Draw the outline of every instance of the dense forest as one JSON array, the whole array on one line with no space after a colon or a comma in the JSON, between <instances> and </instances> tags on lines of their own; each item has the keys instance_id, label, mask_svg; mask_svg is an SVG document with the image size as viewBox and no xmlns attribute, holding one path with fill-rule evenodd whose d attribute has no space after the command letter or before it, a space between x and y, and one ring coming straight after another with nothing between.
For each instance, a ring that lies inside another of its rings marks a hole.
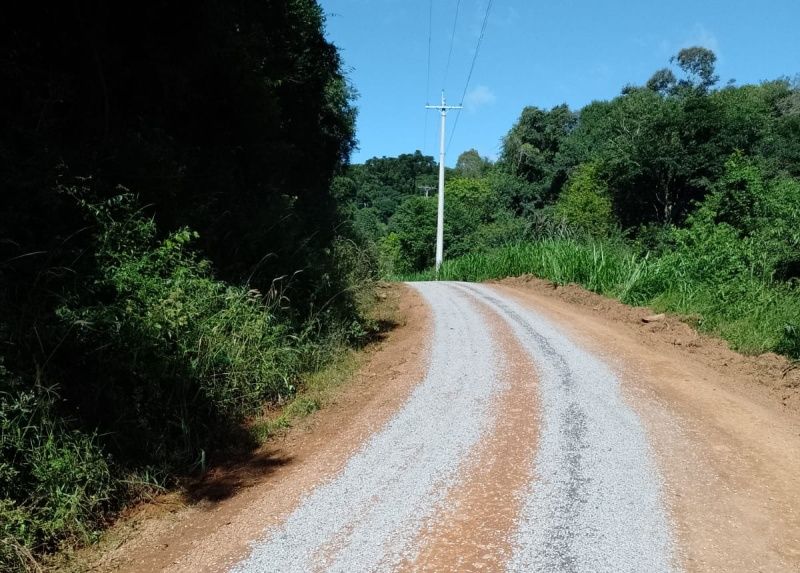
<instances>
[{"instance_id":1,"label":"dense forest","mask_svg":"<svg viewBox=\"0 0 800 573\"><path fill-rule=\"evenodd\" d=\"M361 315L360 290L375 272L348 235L330 189L355 144L353 94L343 74L338 50L325 39L322 11L314 0L230 2L187 3L24 2L7 8L0 23L0 99L0 484L0 570L31 567L38 556L67 543L88 541L124 505L172 483L175 477L201 471L214 451L235 444L245 447L254 440L243 429L242 420L293 394L301 374L324 365L340 346L357 343L372 327Z\"/></svg>"},{"instance_id":2,"label":"dense forest","mask_svg":"<svg viewBox=\"0 0 800 573\"><path fill-rule=\"evenodd\" d=\"M613 101L596 101L575 112L563 104L550 110L526 107L503 140L501 153L494 164L473 149L461 154L454 169L448 169L446 186L445 260L439 279L479 280L532 273L559 283L574 282L624 301L677 312L701 328L725 337L738 349L749 352L773 351L800 359L800 83L784 78L755 85L718 84L715 54L704 47L684 48L642 86L627 85ZM420 191L435 180L434 159L418 154L372 160L351 167L334 182L334 190L357 235L370 245L386 277L433 278L436 201Z\"/></svg>"}]
</instances>

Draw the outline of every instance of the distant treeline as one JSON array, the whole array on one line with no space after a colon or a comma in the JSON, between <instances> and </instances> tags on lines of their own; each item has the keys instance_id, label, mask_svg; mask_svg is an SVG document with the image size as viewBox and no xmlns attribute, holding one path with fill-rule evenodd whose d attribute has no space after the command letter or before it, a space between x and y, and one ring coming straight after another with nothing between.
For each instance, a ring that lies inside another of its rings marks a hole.
<instances>
[{"instance_id":1,"label":"distant treeline","mask_svg":"<svg viewBox=\"0 0 800 573\"><path fill-rule=\"evenodd\" d=\"M547 110L527 106L503 140L501 155L494 164L473 150L461 154L455 169L448 169L446 191L445 258L456 261L444 269L447 278L493 278L509 273L542 272L558 282L574 281L635 303L649 303L694 317L700 327L722 334L741 349L754 352L773 350L800 357L800 86L797 79L783 78L754 85L719 84L713 51L700 47L683 49L642 86L628 85L611 101L596 101L575 112L564 105ZM333 186L357 233L371 244L386 276L408 276L429 269L433 263L436 201L423 196L421 186L435 186L436 168L433 158L417 154L375 159L353 166Z\"/></svg>"}]
</instances>

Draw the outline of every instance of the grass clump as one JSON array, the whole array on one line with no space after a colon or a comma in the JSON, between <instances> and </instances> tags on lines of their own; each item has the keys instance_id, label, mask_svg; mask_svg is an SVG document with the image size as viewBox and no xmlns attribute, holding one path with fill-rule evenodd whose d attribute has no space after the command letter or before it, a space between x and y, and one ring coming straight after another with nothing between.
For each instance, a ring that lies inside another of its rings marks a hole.
<instances>
[{"instance_id":1,"label":"grass clump","mask_svg":"<svg viewBox=\"0 0 800 573\"><path fill-rule=\"evenodd\" d=\"M298 422L320 409L330 402L335 391L347 381L351 379L368 355L341 344L330 359L314 370L303 373L298 384L298 393L287 405L278 411L269 410L251 418L249 425L250 431L257 441L262 442L282 433ZM377 297L374 290L360 292L360 298L366 324L371 333L377 336L389 327L397 323L398 297L395 291L381 292ZM379 284L375 290L385 290Z\"/></svg>"},{"instance_id":2,"label":"grass clump","mask_svg":"<svg viewBox=\"0 0 800 573\"><path fill-rule=\"evenodd\" d=\"M797 341L800 321L800 292L796 285L774 281L769 282L750 276L734 276L728 279L698 276L696 260L689 251L667 256L641 255L634 248L613 241L566 239L545 239L539 241L508 246L486 253L472 254L444 262L437 277L441 280L481 281L530 274L549 280L556 284L578 284L594 292L636 305L648 305L660 310L699 317L696 322L700 329L718 335L727 340L738 350L749 353L773 351L800 359L800 346ZM405 277L409 280L433 280L437 278L433 270Z\"/></svg>"},{"instance_id":3,"label":"grass clump","mask_svg":"<svg viewBox=\"0 0 800 573\"><path fill-rule=\"evenodd\" d=\"M525 241L486 252L476 252L444 262L440 270L438 279L477 281L530 274L561 284L573 283L629 304L644 305L694 318L698 327L728 340L737 349L746 353L777 352L792 358L800 357L800 180L783 175L769 176L755 161L734 153L725 166L725 171L710 194L696 206L682 227L662 226L636 229L634 241L616 235L588 215L579 220L578 232L541 234ZM592 170L580 171L571 189L602 197L605 188L590 178ZM437 278L431 270L407 277L414 281ZM584 232L587 226L603 231L598 234ZM591 202L578 202L575 214Z\"/></svg>"},{"instance_id":4,"label":"grass clump","mask_svg":"<svg viewBox=\"0 0 800 573\"><path fill-rule=\"evenodd\" d=\"M46 389L24 390L19 382L0 363L0 494L0 562L9 569L35 567L34 553L56 549L58 540L66 538L87 541L94 538L104 516L104 510L117 490L112 474L111 461L100 446L96 435L81 432L70 427L54 415L56 395Z\"/></svg>"},{"instance_id":5,"label":"grass clump","mask_svg":"<svg viewBox=\"0 0 800 573\"><path fill-rule=\"evenodd\" d=\"M176 484L179 477L203 472L210 462L233 449L246 451L271 434L319 408L325 397L316 390L318 376L332 377L329 364L347 374L348 350L379 325L356 314L369 302L372 269L350 243L333 245L331 281L352 281L339 289L350 310L329 303L304 316L294 309L277 282L266 292L217 280L210 263L198 255L192 245L197 234L186 228L160 235L154 221L137 210L134 197L122 195L106 202L80 201L94 230L93 251L84 255L85 267L76 276L74 288L62 291L53 308L46 340L58 340L57 348L32 370L10 352L14 364L0 360L0 570L35 569L38 557L68 545L83 544L95 539L117 510L160 487ZM279 418L249 427L248 420L259 419L266 405L287 405ZM30 341L17 332L11 338L19 346Z\"/></svg>"}]
</instances>

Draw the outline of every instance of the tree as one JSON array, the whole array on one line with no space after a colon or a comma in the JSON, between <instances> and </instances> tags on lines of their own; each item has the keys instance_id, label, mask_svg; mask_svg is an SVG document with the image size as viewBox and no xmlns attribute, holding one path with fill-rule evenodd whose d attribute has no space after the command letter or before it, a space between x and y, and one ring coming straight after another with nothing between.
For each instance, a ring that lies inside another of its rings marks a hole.
<instances>
[{"instance_id":1,"label":"tree","mask_svg":"<svg viewBox=\"0 0 800 573\"><path fill-rule=\"evenodd\" d=\"M615 208L624 226L633 226L652 221L667 223L680 216L693 197L693 187L683 185L688 176L686 150L682 142L682 108L678 99L664 98L651 90L637 90L608 102L595 102L582 109L578 127L565 145L563 154L572 164L595 163L607 182Z\"/></svg>"},{"instance_id":2,"label":"tree","mask_svg":"<svg viewBox=\"0 0 800 573\"><path fill-rule=\"evenodd\" d=\"M55 190L59 177L91 177L93 192L108 198L122 185L140 196L165 230L187 225L200 232L200 245L226 279L249 280L266 290L274 277L304 269L296 282L295 297L314 296L318 289L311 284L325 273L321 255L333 240L337 223L336 206L330 195L331 178L346 162L355 143L353 93L344 78L337 49L325 39L323 10L312 0L223 3L203 0L186 5L160 2L106 4L94 1L73 4L34 2L17 4L0 22L0 50L9 57L0 68L0 122L2 126L0 172L14 175L4 182L1 211L16 213L15 220L4 219L3 246L19 245L18 253L49 250L83 225Z\"/></svg>"},{"instance_id":3,"label":"tree","mask_svg":"<svg viewBox=\"0 0 800 573\"><path fill-rule=\"evenodd\" d=\"M508 213L498 207L492 199L490 187L485 179L454 178L446 184L445 207L444 243L445 258L457 257L481 248L476 239L476 235L482 227L492 223L499 217ZM434 261L437 207L435 198L416 196L407 199L402 203L390 220L388 228L390 234L394 234L398 243L401 263L399 267L405 272L419 271L430 267Z\"/></svg>"},{"instance_id":4,"label":"tree","mask_svg":"<svg viewBox=\"0 0 800 573\"><path fill-rule=\"evenodd\" d=\"M715 73L715 65L717 57L712 50L704 47L696 46L682 49L671 61L676 62L681 69L690 76L690 80L684 80L684 85L695 87L701 90L706 91L719 81L719 77Z\"/></svg>"},{"instance_id":5,"label":"tree","mask_svg":"<svg viewBox=\"0 0 800 573\"><path fill-rule=\"evenodd\" d=\"M371 158L362 165L350 166L345 176L353 182L353 192L347 199L356 209L373 207L377 210L380 220L385 224L406 198L420 194L422 185L435 186L438 171L436 161L430 156L425 156L417 150L414 154L402 154L397 157L389 157Z\"/></svg>"},{"instance_id":6,"label":"tree","mask_svg":"<svg viewBox=\"0 0 800 573\"><path fill-rule=\"evenodd\" d=\"M62 540L87 539L132 492L129 476L155 472L166 480L205 464L205 454L220 446L248 444L241 427L243 417L292 393L302 355L312 348L302 327L313 309L322 328L354 325L355 296L347 283L369 268L369 257L337 238L341 225L330 182L347 163L355 142L354 94L342 72L339 52L325 37L323 11L315 0L270 0L110 3L93 0L66 3L34 1L10 5L0 20L0 178L0 457L0 562L6 571L7 557L58 548ZM268 298L281 276L292 276L289 297ZM344 184L336 193L351 193Z\"/></svg>"},{"instance_id":7,"label":"tree","mask_svg":"<svg viewBox=\"0 0 800 573\"><path fill-rule=\"evenodd\" d=\"M671 91L677 83L677 80L673 72L667 68L664 68L654 73L646 83L646 87L651 90L666 95Z\"/></svg>"},{"instance_id":8,"label":"tree","mask_svg":"<svg viewBox=\"0 0 800 573\"><path fill-rule=\"evenodd\" d=\"M554 199L566 178L566 173L557 162L558 155L563 145L577 124L577 116L564 104L547 111L534 107L526 107L518 120L503 140L503 145L499 163L502 168L534 185L539 206Z\"/></svg>"},{"instance_id":9,"label":"tree","mask_svg":"<svg viewBox=\"0 0 800 573\"><path fill-rule=\"evenodd\" d=\"M584 164L577 168L570 178L554 208L554 212L557 218L573 228L595 237L607 237L612 233L617 225L607 183L602 179L600 167L596 164Z\"/></svg>"},{"instance_id":10,"label":"tree","mask_svg":"<svg viewBox=\"0 0 800 573\"><path fill-rule=\"evenodd\" d=\"M397 238L391 240L400 246L394 247L400 255L400 264L394 267L402 272L420 271L433 265L436 236L436 201L423 197L410 197L401 204L391 219L389 225L392 235ZM445 223L450 227L450 216Z\"/></svg>"},{"instance_id":11,"label":"tree","mask_svg":"<svg viewBox=\"0 0 800 573\"><path fill-rule=\"evenodd\" d=\"M476 178L480 177L485 174L491 164L490 160L481 156L476 149L471 149L459 155L456 165L456 171L461 177Z\"/></svg>"},{"instance_id":12,"label":"tree","mask_svg":"<svg viewBox=\"0 0 800 573\"><path fill-rule=\"evenodd\" d=\"M460 202L468 209L475 214L476 219L485 221L490 218L498 206L497 205L495 199L492 195L490 185L487 179L481 179L461 177L448 180L445 187L446 199Z\"/></svg>"}]
</instances>

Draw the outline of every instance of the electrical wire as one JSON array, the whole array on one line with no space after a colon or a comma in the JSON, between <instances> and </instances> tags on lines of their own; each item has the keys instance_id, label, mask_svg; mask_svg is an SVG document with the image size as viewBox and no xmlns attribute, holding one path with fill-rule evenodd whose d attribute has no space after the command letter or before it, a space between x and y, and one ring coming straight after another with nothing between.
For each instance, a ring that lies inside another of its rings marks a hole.
<instances>
[{"instance_id":1,"label":"electrical wire","mask_svg":"<svg viewBox=\"0 0 800 573\"><path fill-rule=\"evenodd\" d=\"M477 42L476 47L467 77L465 85L459 105L463 105L469 87L476 63L485 34L487 27L489 16L494 0L489 0L488 2L481 29ZM460 116L461 111L460 108L457 112L452 131L447 146L448 151L453 140Z\"/></svg>"},{"instance_id":2,"label":"electrical wire","mask_svg":"<svg viewBox=\"0 0 800 573\"><path fill-rule=\"evenodd\" d=\"M446 85L453 51L454 46L455 34L456 31L461 1L462 0L458 0L456 6L450 45L447 61L445 69L443 82L442 89L444 89Z\"/></svg>"},{"instance_id":3,"label":"electrical wire","mask_svg":"<svg viewBox=\"0 0 800 573\"><path fill-rule=\"evenodd\" d=\"M426 84L425 95L425 100L427 105L428 101L430 87L431 54L432 32L433 0L429 0L429 30L428 41L427 64ZM427 147L428 123L428 110L425 108L424 134L423 137L423 145L422 150L424 155L426 151Z\"/></svg>"}]
</instances>

